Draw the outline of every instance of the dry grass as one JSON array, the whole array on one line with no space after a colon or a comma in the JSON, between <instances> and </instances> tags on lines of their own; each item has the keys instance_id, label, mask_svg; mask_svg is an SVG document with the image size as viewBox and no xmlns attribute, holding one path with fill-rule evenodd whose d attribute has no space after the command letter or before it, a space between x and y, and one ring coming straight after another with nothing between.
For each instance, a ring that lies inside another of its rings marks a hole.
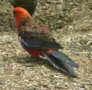
<instances>
[{"instance_id":1,"label":"dry grass","mask_svg":"<svg viewBox=\"0 0 92 90\"><path fill-rule=\"evenodd\" d=\"M17 36L15 32L0 32L0 90L91 90L92 86L92 21L91 12L90 10L90 14L80 11L82 13L80 14L75 12L70 12L73 13L73 17L71 18L76 18L76 21L72 21L69 25L69 23L61 29L62 28L58 28L57 31L52 31L52 33L55 38L64 48L62 51L63 52L73 59L73 60L79 64L79 68L74 70L78 73L78 78L73 78L63 73L58 71L46 60L42 59L35 62L30 62L28 63L24 62L28 59L30 59L30 57L27 52L24 51L20 45L17 39ZM38 23L38 21L39 18L45 18L46 20L45 15L49 16L47 14L43 13L44 12L38 13L41 12L37 10L34 16L34 17ZM85 17L79 19L76 17L81 15L81 14L85 14ZM45 22L49 23L49 19L47 17L47 19ZM83 11L87 9L83 8ZM52 9L55 14L54 10L56 9ZM37 16L41 15L40 16L40 17Z\"/></svg>"}]
</instances>

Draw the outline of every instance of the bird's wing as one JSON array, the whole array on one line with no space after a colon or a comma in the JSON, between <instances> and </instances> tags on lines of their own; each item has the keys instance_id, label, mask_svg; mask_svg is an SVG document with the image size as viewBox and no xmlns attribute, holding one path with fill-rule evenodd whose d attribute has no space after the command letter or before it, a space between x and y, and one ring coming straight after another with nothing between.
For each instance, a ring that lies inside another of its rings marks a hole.
<instances>
[{"instance_id":1,"label":"bird's wing","mask_svg":"<svg viewBox=\"0 0 92 90\"><path fill-rule=\"evenodd\" d=\"M55 42L54 41L51 37L50 32L47 27L43 26L39 25L41 26L35 25L33 25L30 27L27 26L27 27L24 26L23 28L23 26L19 28L18 34L19 38L19 41L23 43L25 45L30 48L37 49L57 49L62 48L62 47L59 43Z\"/></svg>"}]
</instances>

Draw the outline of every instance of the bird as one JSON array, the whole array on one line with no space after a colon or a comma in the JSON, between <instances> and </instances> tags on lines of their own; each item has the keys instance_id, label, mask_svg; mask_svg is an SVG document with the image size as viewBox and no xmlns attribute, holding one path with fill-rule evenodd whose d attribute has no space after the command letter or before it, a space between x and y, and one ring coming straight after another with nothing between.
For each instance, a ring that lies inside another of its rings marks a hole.
<instances>
[{"instance_id":1,"label":"bird","mask_svg":"<svg viewBox=\"0 0 92 90\"><path fill-rule=\"evenodd\" d=\"M26 9L30 14L31 15L33 15L35 11L37 4L37 0L9 0L9 1L11 4L12 5L15 7L22 7Z\"/></svg>"},{"instance_id":2,"label":"bird","mask_svg":"<svg viewBox=\"0 0 92 90\"><path fill-rule=\"evenodd\" d=\"M75 72L73 68L74 66L74 68L78 68L80 66L72 60L72 59L62 52L61 52L58 50L64 48L58 43L56 41L53 37L50 31L48 26L42 25L37 24L33 19L26 9L25 9L21 7L15 7L13 10L14 17L16 30L17 31L18 39L21 45L24 49L26 51L31 55L31 58L29 59L37 59L41 57L39 56L45 57L56 69L69 75L74 77L78 77L78 76Z\"/></svg>"}]
</instances>

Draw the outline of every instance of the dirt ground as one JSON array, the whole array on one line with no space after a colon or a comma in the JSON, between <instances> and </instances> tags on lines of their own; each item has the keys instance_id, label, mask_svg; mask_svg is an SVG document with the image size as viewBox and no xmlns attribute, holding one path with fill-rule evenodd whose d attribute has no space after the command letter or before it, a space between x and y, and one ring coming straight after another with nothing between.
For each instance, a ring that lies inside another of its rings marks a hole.
<instances>
[{"instance_id":1,"label":"dirt ground","mask_svg":"<svg viewBox=\"0 0 92 90\"><path fill-rule=\"evenodd\" d=\"M27 64L26 60L30 59L30 55L22 49L19 42L18 41L14 27L13 25L12 31L10 27L9 30L3 31L1 27L2 27L1 23L0 26L0 90L92 90L92 1L90 0L74 0L72 3L72 0L49 0L38 0L38 4L35 12L33 16L34 20L39 24L45 24L49 26L52 34L55 39L63 46L64 46L64 49L60 50L70 57L77 63L79 64L79 68L75 69L75 72L78 74L78 78L74 78L63 73L55 69L48 61L43 59L35 61L36 62L28 62ZM3 24L3 27L7 26ZM4 28L7 29L9 28Z\"/></svg>"}]
</instances>

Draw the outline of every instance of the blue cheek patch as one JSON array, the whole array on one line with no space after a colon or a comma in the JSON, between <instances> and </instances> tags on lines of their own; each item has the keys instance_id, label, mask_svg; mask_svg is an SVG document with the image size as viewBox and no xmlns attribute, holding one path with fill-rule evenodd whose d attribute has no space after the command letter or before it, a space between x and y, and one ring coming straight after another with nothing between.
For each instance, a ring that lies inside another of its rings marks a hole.
<instances>
[{"instance_id":1,"label":"blue cheek patch","mask_svg":"<svg viewBox=\"0 0 92 90\"><path fill-rule=\"evenodd\" d=\"M16 20L16 18L14 17L15 22Z\"/></svg>"},{"instance_id":2,"label":"blue cheek patch","mask_svg":"<svg viewBox=\"0 0 92 90\"><path fill-rule=\"evenodd\" d=\"M13 15L15 21L16 21L16 17Z\"/></svg>"}]
</instances>

